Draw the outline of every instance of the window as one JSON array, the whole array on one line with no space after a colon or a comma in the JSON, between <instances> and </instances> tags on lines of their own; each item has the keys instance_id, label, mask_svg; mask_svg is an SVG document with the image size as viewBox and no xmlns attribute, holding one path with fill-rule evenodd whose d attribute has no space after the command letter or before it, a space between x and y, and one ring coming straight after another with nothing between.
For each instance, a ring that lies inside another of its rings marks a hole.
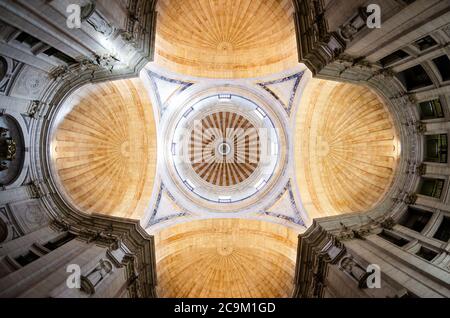
<instances>
[{"instance_id":1,"label":"window","mask_svg":"<svg viewBox=\"0 0 450 318\"><path fill-rule=\"evenodd\" d=\"M43 54L50 57L53 57L69 65L76 63L76 60L62 52L52 47L50 47L44 51ZM18 42L27 44L30 47L32 47L39 43L41 43L45 44L33 36L25 32L21 32L15 39Z\"/></svg>"},{"instance_id":2,"label":"window","mask_svg":"<svg viewBox=\"0 0 450 318\"><path fill-rule=\"evenodd\" d=\"M423 38L420 39L415 42L414 43L413 45L421 51L427 50L428 49L436 45L437 45L437 43L434 39L434 38L428 35Z\"/></svg>"},{"instance_id":3,"label":"window","mask_svg":"<svg viewBox=\"0 0 450 318\"><path fill-rule=\"evenodd\" d=\"M31 251L28 251L28 253L24 255L18 256L20 257L15 258L15 261L21 265L23 267L33 262L39 258L40 256L37 254Z\"/></svg>"},{"instance_id":4,"label":"window","mask_svg":"<svg viewBox=\"0 0 450 318\"><path fill-rule=\"evenodd\" d=\"M410 56L409 54L402 50L399 50L381 59L380 62L383 66L386 66L394 63L406 58Z\"/></svg>"},{"instance_id":5,"label":"window","mask_svg":"<svg viewBox=\"0 0 450 318\"><path fill-rule=\"evenodd\" d=\"M443 189L445 180L441 179L438 179L424 178L420 189L420 194L440 199Z\"/></svg>"},{"instance_id":6,"label":"window","mask_svg":"<svg viewBox=\"0 0 450 318\"><path fill-rule=\"evenodd\" d=\"M402 83L408 91L418 89L429 86L433 84L431 80L425 70L421 65L416 65L397 74L397 77Z\"/></svg>"},{"instance_id":7,"label":"window","mask_svg":"<svg viewBox=\"0 0 450 318\"><path fill-rule=\"evenodd\" d=\"M430 212L419 210L414 208L408 207L408 209L406 212L399 221L400 226L401 225L417 232L421 232L425 227L428 223L432 216L432 213Z\"/></svg>"},{"instance_id":8,"label":"window","mask_svg":"<svg viewBox=\"0 0 450 318\"><path fill-rule=\"evenodd\" d=\"M435 99L429 101L421 102L419 105L420 109L420 113L421 119L426 120L430 119L443 118L444 114L440 99Z\"/></svg>"},{"instance_id":9,"label":"window","mask_svg":"<svg viewBox=\"0 0 450 318\"><path fill-rule=\"evenodd\" d=\"M40 42L38 39L32 36L25 32L22 32L14 39L21 43L24 43L32 47L36 44Z\"/></svg>"},{"instance_id":10,"label":"window","mask_svg":"<svg viewBox=\"0 0 450 318\"><path fill-rule=\"evenodd\" d=\"M450 218L448 217L444 217L442 222L437 231L433 237L441 241L442 241L446 242L450 240Z\"/></svg>"},{"instance_id":11,"label":"window","mask_svg":"<svg viewBox=\"0 0 450 318\"><path fill-rule=\"evenodd\" d=\"M409 241L393 233L383 230L382 232L377 235L387 241L388 241L397 246L402 247L409 243Z\"/></svg>"},{"instance_id":12,"label":"window","mask_svg":"<svg viewBox=\"0 0 450 318\"><path fill-rule=\"evenodd\" d=\"M450 59L446 56L448 55L443 55L439 57L434 59L433 60L433 61L437 68L440 74L443 81L449 81L450 79Z\"/></svg>"},{"instance_id":13,"label":"window","mask_svg":"<svg viewBox=\"0 0 450 318\"><path fill-rule=\"evenodd\" d=\"M447 134L438 134L434 135L425 135L425 156L424 160L427 162L443 163L447 163L448 159L448 143Z\"/></svg>"},{"instance_id":14,"label":"window","mask_svg":"<svg viewBox=\"0 0 450 318\"><path fill-rule=\"evenodd\" d=\"M73 234L69 232L68 232L61 235L53 240L50 241L43 245L46 248L51 251L55 250L60 247L74 239L76 236Z\"/></svg>"},{"instance_id":15,"label":"window","mask_svg":"<svg viewBox=\"0 0 450 318\"><path fill-rule=\"evenodd\" d=\"M56 49L52 47L49 48L42 53L50 57L52 57L52 56L65 63L69 65L72 64L76 63L76 61L71 57Z\"/></svg>"},{"instance_id":16,"label":"window","mask_svg":"<svg viewBox=\"0 0 450 318\"><path fill-rule=\"evenodd\" d=\"M422 246L418 252L417 251L416 255L428 261L432 261L438 254L435 252L429 249Z\"/></svg>"}]
</instances>

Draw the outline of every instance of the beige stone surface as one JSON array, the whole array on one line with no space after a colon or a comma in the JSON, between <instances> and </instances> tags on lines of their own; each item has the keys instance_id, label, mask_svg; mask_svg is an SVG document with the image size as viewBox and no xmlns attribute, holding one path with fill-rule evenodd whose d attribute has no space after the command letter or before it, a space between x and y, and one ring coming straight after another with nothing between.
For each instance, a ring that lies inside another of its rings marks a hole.
<instances>
[{"instance_id":1,"label":"beige stone surface","mask_svg":"<svg viewBox=\"0 0 450 318\"><path fill-rule=\"evenodd\" d=\"M235 219L209 219L180 224L163 230L155 234L158 280L158 296L163 297L266 297L289 297L293 287L297 240L297 233L293 230L284 226L255 220Z\"/></svg>"},{"instance_id":2,"label":"beige stone surface","mask_svg":"<svg viewBox=\"0 0 450 318\"><path fill-rule=\"evenodd\" d=\"M305 89L296 120L295 143L295 162L296 176L302 201L311 219L320 217L368 210L381 200L391 184L400 153L400 147L396 131L389 113L381 99L370 90L363 86L312 79Z\"/></svg>"},{"instance_id":3,"label":"beige stone surface","mask_svg":"<svg viewBox=\"0 0 450 318\"><path fill-rule=\"evenodd\" d=\"M128 218L141 219L151 197L156 167L156 129L153 117L152 105L140 79L131 79L91 85L76 92L79 96L79 101L58 127L55 133L52 152L56 170L65 191L76 206L83 212L104 214Z\"/></svg>"},{"instance_id":4,"label":"beige stone surface","mask_svg":"<svg viewBox=\"0 0 450 318\"><path fill-rule=\"evenodd\" d=\"M159 0L157 8L158 13L155 62L169 70L188 75L219 78L230 78L253 77L276 73L292 67L298 64L294 26L292 0L266 0L262 1L246 0L205 1L201 0Z\"/></svg>"}]
</instances>

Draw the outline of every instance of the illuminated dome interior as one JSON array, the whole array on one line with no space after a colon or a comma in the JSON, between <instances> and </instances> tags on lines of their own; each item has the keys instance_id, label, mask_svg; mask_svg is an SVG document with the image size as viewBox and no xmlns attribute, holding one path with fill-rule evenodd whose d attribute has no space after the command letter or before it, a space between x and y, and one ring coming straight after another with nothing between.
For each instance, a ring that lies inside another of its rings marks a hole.
<instances>
[{"instance_id":1,"label":"illuminated dome interior","mask_svg":"<svg viewBox=\"0 0 450 318\"><path fill-rule=\"evenodd\" d=\"M223 205L243 201L257 194L261 194L265 185L271 180L275 170L279 165L279 134L270 116L262 109L260 104L248 97L235 94L231 88L222 87L229 91L223 91L219 94L207 92L183 106L179 120L174 122L172 142L168 144L168 157L174 164L169 166L174 175L177 183L184 183L180 186L189 191L188 197L194 194L206 202L213 202L218 209L229 209L233 212L240 208L235 206L227 208ZM265 138L259 137L261 132Z\"/></svg>"},{"instance_id":2,"label":"illuminated dome interior","mask_svg":"<svg viewBox=\"0 0 450 318\"><path fill-rule=\"evenodd\" d=\"M158 293L160 297L185 297L189 298L204 297L253 297L258 298L289 297L292 290L296 255L297 235L295 231L280 225L253 220L233 219L212 219L186 223L171 227L155 234L157 257L157 270L159 274Z\"/></svg>"},{"instance_id":3,"label":"illuminated dome interior","mask_svg":"<svg viewBox=\"0 0 450 318\"><path fill-rule=\"evenodd\" d=\"M365 211L371 208L383 198L386 191L390 188L400 153L400 145L392 119L382 100L370 90L362 86L312 79L305 89L296 119L295 145L296 175L302 202L311 218Z\"/></svg>"},{"instance_id":4,"label":"illuminated dome interior","mask_svg":"<svg viewBox=\"0 0 450 318\"><path fill-rule=\"evenodd\" d=\"M212 185L225 186L235 185L247 179L255 170L259 162L260 150L259 137L256 129L250 121L241 115L230 112L219 111L208 115L203 118L191 133L191 141L189 145L189 154L192 167L199 176Z\"/></svg>"},{"instance_id":5,"label":"illuminated dome interior","mask_svg":"<svg viewBox=\"0 0 450 318\"><path fill-rule=\"evenodd\" d=\"M139 78L85 86L72 95L70 100L66 102L67 114L56 128L52 145L54 167L62 187L75 206L86 213L93 213L140 219L143 215L150 199L156 171L156 128L153 118L151 102Z\"/></svg>"},{"instance_id":6,"label":"illuminated dome interior","mask_svg":"<svg viewBox=\"0 0 450 318\"><path fill-rule=\"evenodd\" d=\"M158 13L155 62L159 65L172 71L187 75L216 78L231 78L254 77L275 73L293 67L298 63L293 18L293 8L292 1L268 0L264 1L242 0L212 1L192 0L159 0L157 7Z\"/></svg>"},{"instance_id":7,"label":"illuminated dome interior","mask_svg":"<svg viewBox=\"0 0 450 318\"><path fill-rule=\"evenodd\" d=\"M384 198L393 181L401 151L394 123L383 100L366 87L315 79L303 64L299 66L294 28L292 1L284 0L254 1L250 0L203 1L199 0L160 0L157 5L158 15L155 61L146 66L139 78L87 85L70 96L64 104L55 127L50 151L55 179L64 197L81 212L137 219L148 232L155 235L159 297L289 297L292 290L298 234L306 230L315 218L364 211L372 208ZM267 136L261 135L260 128L266 129ZM151 71L157 75L152 83Z\"/></svg>"}]
</instances>

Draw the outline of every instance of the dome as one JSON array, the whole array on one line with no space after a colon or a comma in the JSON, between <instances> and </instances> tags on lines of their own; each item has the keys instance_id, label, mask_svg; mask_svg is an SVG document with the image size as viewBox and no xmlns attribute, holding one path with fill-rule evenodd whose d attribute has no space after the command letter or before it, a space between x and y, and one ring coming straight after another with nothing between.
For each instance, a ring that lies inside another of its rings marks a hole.
<instances>
[{"instance_id":1,"label":"dome","mask_svg":"<svg viewBox=\"0 0 450 318\"><path fill-rule=\"evenodd\" d=\"M235 185L247 179L256 169L259 163L260 155L260 149L259 136L257 130L249 120L242 115L231 112L220 111L207 115L201 119L191 132L191 139L189 145L189 155L192 167L197 174L203 179L214 186L228 186Z\"/></svg>"},{"instance_id":2,"label":"dome","mask_svg":"<svg viewBox=\"0 0 450 318\"><path fill-rule=\"evenodd\" d=\"M221 211L225 209L224 205L241 202L257 194L263 193L268 183L272 180L275 173L280 164L280 133L270 115L257 100L253 100L250 94L244 96L244 91L235 92L230 88L215 87L213 91L222 91L218 94L206 90L192 100L188 100L167 130L172 141L168 145L167 153L169 170L173 172L171 176L189 198L197 197L204 203L214 203L214 207ZM229 209L237 212L243 206L230 206Z\"/></svg>"},{"instance_id":3,"label":"dome","mask_svg":"<svg viewBox=\"0 0 450 318\"><path fill-rule=\"evenodd\" d=\"M383 101L369 89L364 86L313 79L306 86L298 112L296 120L295 140L297 140L295 154L296 175L302 202L311 218L340 214L365 211L375 206L390 188L400 153L400 145L392 119Z\"/></svg>"},{"instance_id":4,"label":"dome","mask_svg":"<svg viewBox=\"0 0 450 318\"><path fill-rule=\"evenodd\" d=\"M156 171L156 128L154 123L151 103L140 79L132 79L85 86L72 95L65 105L66 116L61 111L61 120L55 131L52 146L52 157L56 174L65 193L76 207L83 212L103 214L140 219L149 203Z\"/></svg>"},{"instance_id":5,"label":"dome","mask_svg":"<svg viewBox=\"0 0 450 318\"><path fill-rule=\"evenodd\" d=\"M157 7L158 12L155 63L174 72L193 76L223 78L256 77L269 74L277 73L294 66L298 63L293 18L294 11L292 1L282 0L255 1L250 0L215 1L186 0L159 0Z\"/></svg>"},{"instance_id":6,"label":"dome","mask_svg":"<svg viewBox=\"0 0 450 318\"><path fill-rule=\"evenodd\" d=\"M185 297L189 298L204 297L234 297L255 298L290 297L292 290L296 256L297 234L292 230L283 226L254 220L232 219L209 219L181 224L163 230L155 234L155 240L157 255L158 287L158 297L165 297L176 298Z\"/></svg>"}]
</instances>

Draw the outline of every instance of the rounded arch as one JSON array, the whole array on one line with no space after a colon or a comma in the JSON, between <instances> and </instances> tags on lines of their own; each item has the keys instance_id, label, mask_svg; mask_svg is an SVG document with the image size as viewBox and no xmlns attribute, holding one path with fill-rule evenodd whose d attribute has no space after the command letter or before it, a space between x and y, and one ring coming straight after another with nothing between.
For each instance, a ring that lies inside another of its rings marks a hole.
<instances>
[{"instance_id":1,"label":"rounded arch","mask_svg":"<svg viewBox=\"0 0 450 318\"><path fill-rule=\"evenodd\" d=\"M295 146L295 169L297 183L302 203L311 219L347 213L368 211L382 201L392 185L401 152L400 141L395 124L384 101L366 86L315 79L311 79L306 87L296 115Z\"/></svg>"},{"instance_id":2,"label":"rounded arch","mask_svg":"<svg viewBox=\"0 0 450 318\"><path fill-rule=\"evenodd\" d=\"M259 77L265 75L277 73L293 67L298 64L296 36L293 15L295 9L291 0L280 1L276 0L260 1L246 0L208 1L200 0L187 1L179 0L159 0L156 7L158 14L158 19L156 35L155 63L171 71L192 76L222 78L238 78Z\"/></svg>"},{"instance_id":3,"label":"rounded arch","mask_svg":"<svg viewBox=\"0 0 450 318\"><path fill-rule=\"evenodd\" d=\"M155 239L157 262L157 270L159 274L158 293L159 297L186 297L190 298L201 297L261 297L265 298L282 297L290 297L292 291L296 256L297 238L298 233L292 229L276 224L262 221L246 219L208 219L179 224L162 230L155 234Z\"/></svg>"},{"instance_id":4,"label":"rounded arch","mask_svg":"<svg viewBox=\"0 0 450 318\"><path fill-rule=\"evenodd\" d=\"M8 186L14 183L19 177L24 169L25 155L25 143L24 136L21 125L18 122L13 116L6 114L0 117L0 184L3 186Z\"/></svg>"},{"instance_id":5,"label":"rounded arch","mask_svg":"<svg viewBox=\"0 0 450 318\"><path fill-rule=\"evenodd\" d=\"M109 215L127 218L141 219L149 203L153 187L156 170L156 126L154 121L152 104L140 78L93 84L89 84L72 93L60 110L54 124L50 148L51 164L58 188L71 205L83 212Z\"/></svg>"}]
</instances>

